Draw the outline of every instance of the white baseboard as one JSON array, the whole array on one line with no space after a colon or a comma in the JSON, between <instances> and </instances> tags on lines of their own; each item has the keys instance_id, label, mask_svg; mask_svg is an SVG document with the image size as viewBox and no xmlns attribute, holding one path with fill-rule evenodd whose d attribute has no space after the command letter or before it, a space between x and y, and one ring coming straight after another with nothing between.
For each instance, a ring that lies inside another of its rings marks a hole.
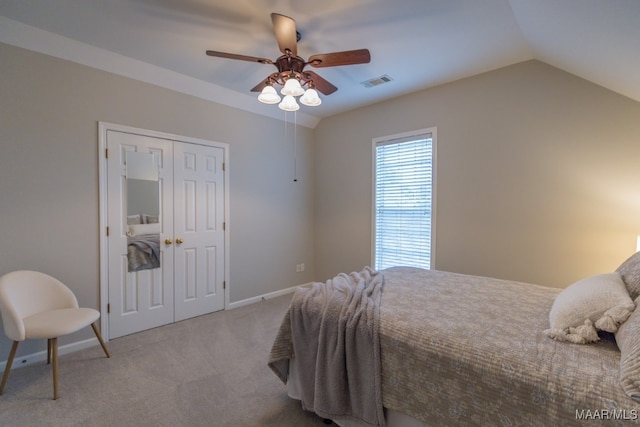
<instances>
[{"instance_id":1,"label":"white baseboard","mask_svg":"<svg viewBox=\"0 0 640 427\"><path fill-rule=\"evenodd\" d=\"M47 358L47 351L44 350L39 352L29 354L22 356L16 356L13 362L11 369L27 366L37 363L46 362ZM94 337L86 340L66 344L58 347L58 352L59 356L99 345L98 339ZM0 362L0 368L4 371L7 360Z\"/></svg>"},{"instance_id":2,"label":"white baseboard","mask_svg":"<svg viewBox=\"0 0 640 427\"><path fill-rule=\"evenodd\" d=\"M300 286L304 286L309 284L304 284L285 289L249 298L235 302L229 303L228 309L233 309L273 298L292 293ZM46 350L14 358L12 369L20 367L27 366L37 363L46 362L47 354ZM59 356L99 345L98 339L94 338L67 344L60 346L58 350ZM3 372L7 361L1 361L0 366Z\"/></svg>"},{"instance_id":3,"label":"white baseboard","mask_svg":"<svg viewBox=\"0 0 640 427\"><path fill-rule=\"evenodd\" d=\"M269 299L292 293L299 287L309 285L307 284L302 284L285 289L257 296L234 302L229 303L228 309L233 309L237 308Z\"/></svg>"}]
</instances>

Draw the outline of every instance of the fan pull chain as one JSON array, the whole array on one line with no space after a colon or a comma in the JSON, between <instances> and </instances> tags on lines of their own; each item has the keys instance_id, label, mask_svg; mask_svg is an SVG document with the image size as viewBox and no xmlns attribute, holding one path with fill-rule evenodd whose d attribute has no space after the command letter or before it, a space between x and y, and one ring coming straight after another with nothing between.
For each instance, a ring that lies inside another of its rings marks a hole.
<instances>
[{"instance_id":1,"label":"fan pull chain","mask_svg":"<svg viewBox=\"0 0 640 427\"><path fill-rule=\"evenodd\" d=\"M298 181L297 176L297 111L294 111L294 177L293 181L296 182Z\"/></svg>"},{"instance_id":2,"label":"fan pull chain","mask_svg":"<svg viewBox=\"0 0 640 427\"><path fill-rule=\"evenodd\" d=\"M288 130L287 123L288 113L286 110L284 113L284 139L285 143L288 143Z\"/></svg>"},{"instance_id":3,"label":"fan pull chain","mask_svg":"<svg viewBox=\"0 0 640 427\"><path fill-rule=\"evenodd\" d=\"M293 149L294 153L293 164L294 171L293 172L293 182L298 182L297 175L297 115L294 110L294 131L293 135L294 139L293 144ZM284 141L288 143L288 113L289 112L285 111L284 130Z\"/></svg>"}]
</instances>

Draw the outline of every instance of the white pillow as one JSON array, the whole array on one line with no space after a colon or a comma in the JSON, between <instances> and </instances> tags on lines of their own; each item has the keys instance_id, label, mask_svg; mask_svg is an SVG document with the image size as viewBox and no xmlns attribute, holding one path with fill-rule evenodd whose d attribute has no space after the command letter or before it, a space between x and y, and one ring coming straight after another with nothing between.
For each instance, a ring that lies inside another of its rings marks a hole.
<instances>
[{"instance_id":1,"label":"white pillow","mask_svg":"<svg viewBox=\"0 0 640 427\"><path fill-rule=\"evenodd\" d=\"M142 223L147 224L158 223L159 221L159 217L158 215L154 215L142 214Z\"/></svg>"},{"instance_id":2,"label":"white pillow","mask_svg":"<svg viewBox=\"0 0 640 427\"><path fill-rule=\"evenodd\" d=\"M141 222L141 218L140 214L135 214L133 215L127 215L127 224L129 225L136 224L140 224Z\"/></svg>"},{"instance_id":3,"label":"white pillow","mask_svg":"<svg viewBox=\"0 0 640 427\"><path fill-rule=\"evenodd\" d=\"M547 336L560 341L567 341L582 344L599 340L597 330L615 332L620 324L626 320L635 308L635 304L630 297L619 273L615 272L596 275L581 280L572 284L560 292L556 298L549 314L550 328L544 331Z\"/></svg>"},{"instance_id":4,"label":"white pillow","mask_svg":"<svg viewBox=\"0 0 640 427\"><path fill-rule=\"evenodd\" d=\"M131 237L148 234L158 234L162 231L159 223L155 223L153 224L132 224L128 226L127 235Z\"/></svg>"}]
</instances>

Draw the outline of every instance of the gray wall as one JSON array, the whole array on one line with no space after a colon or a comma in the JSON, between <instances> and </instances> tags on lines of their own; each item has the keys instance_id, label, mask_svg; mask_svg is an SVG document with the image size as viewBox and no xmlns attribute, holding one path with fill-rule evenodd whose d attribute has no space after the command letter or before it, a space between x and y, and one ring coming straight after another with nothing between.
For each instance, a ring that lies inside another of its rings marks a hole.
<instances>
[{"instance_id":1,"label":"gray wall","mask_svg":"<svg viewBox=\"0 0 640 427\"><path fill-rule=\"evenodd\" d=\"M230 144L230 300L234 302L308 282L313 278L313 196L312 130L300 126L297 132L298 182L293 184L293 142L284 140L283 122L224 106L69 62L0 43L0 238L0 274L19 269L39 270L59 278L75 292L81 305L99 308L99 249L98 122L103 121ZM44 349L44 343L21 344L18 355ZM0 360L6 360L10 346L4 334L0 334ZM92 336L89 329L63 340L61 344ZM305 273L296 273L296 265L305 262Z\"/></svg>"},{"instance_id":2,"label":"gray wall","mask_svg":"<svg viewBox=\"0 0 640 427\"><path fill-rule=\"evenodd\" d=\"M356 270L371 263L372 138L437 126L436 265L438 269L493 276L561 287L589 274L612 270L635 249L635 239L640 231L640 103L533 60L324 119L315 130L298 127L298 184L293 184L293 146L283 139L282 122L0 43L0 274L21 268L45 271L67 283L85 306L99 308L98 152L98 120L230 144L230 297L233 302L315 280L324 280L339 272ZM44 349L43 344L22 345L18 355ZM9 344L0 333L0 360L6 360ZM89 330L70 337L62 343L90 337ZM305 262L306 272L295 273L295 264Z\"/></svg>"},{"instance_id":3,"label":"gray wall","mask_svg":"<svg viewBox=\"0 0 640 427\"><path fill-rule=\"evenodd\" d=\"M635 250L636 237L640 232L640 103L537 61L529 61L322 120L316 129L314 143L316 203L316 278L325 279L340 271L353 271L371 263L372 138L437 126L436 236L436 269L497 277L563 288L581 277L614 269Z\"/></svg>"}]
</instances>

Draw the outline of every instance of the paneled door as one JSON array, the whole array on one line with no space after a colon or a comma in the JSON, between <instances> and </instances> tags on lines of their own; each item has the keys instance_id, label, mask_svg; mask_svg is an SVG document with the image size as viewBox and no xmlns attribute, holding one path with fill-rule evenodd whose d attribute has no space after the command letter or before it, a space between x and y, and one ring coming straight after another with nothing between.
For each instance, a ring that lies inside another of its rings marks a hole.
<instances>
[{"instance_id":1,"label":"paneled door","mask_svg":"<svg viewBox=\"0 0 640 427\"><path fill-rule=\"evenodd\" d=\"M107 158L108 300L109 338L114 338L223 309L225 304L224 286L225 272L225 197L224 148L161 138L123 131L107 130L106 135ZM159 232L159 267L132 271L128 254L128 238L127 231L131 232L131 216L127 204L132 204L131 180L127 184L127 152L152 153L158 170L159 213L156 226Z\"/></svg>"},{"instance_id":2,"label":"paneled door","mask_svg":"<svg viewBox=\"0 0 640 427\"><path fill-rule=\"evenodd\" d=\"M164 239L173 239L173 141L123 132L107 131L108 164L108 243L109 257L108 277L109 295L109 337L114 338L174 322L174 267L173 258L174 245L164 245ZM160 268L132 272L128 272L128 248L127 193L126 155L128 151L143 153L153 153L158 164L159 178L158 182L160 222Z\"/></svg>"},{"instance_id":3,"label":"paneled door","mask_svg":"<svg viewBox=\"0 0 640 427\"><path fill-rule=\"evenodd\" d=\"M224 191L224 175L223 171L224 149L194 144L175 144L174 149L174 205L175 265L175 320L177 321L219 310L224 308L224 200L221 196Z\"/></svg>"}]
</instances>

